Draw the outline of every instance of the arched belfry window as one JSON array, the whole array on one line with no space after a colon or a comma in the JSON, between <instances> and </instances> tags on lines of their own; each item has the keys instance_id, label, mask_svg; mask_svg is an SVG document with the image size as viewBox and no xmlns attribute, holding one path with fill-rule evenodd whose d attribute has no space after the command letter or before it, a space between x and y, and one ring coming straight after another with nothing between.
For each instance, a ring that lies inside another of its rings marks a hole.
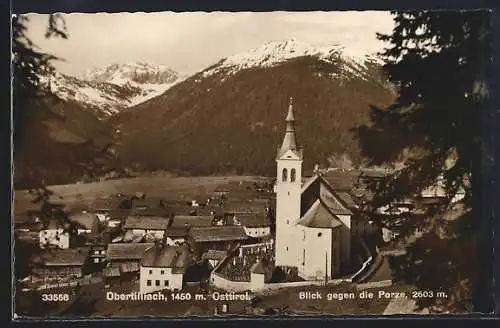
<instances>
[{"instance_id":1,"label":"arched belfry window","mask_svg":"<svg viewBox=\"0 0 500 328\"><path fill-rule=\"evenodd\" d=\"M290 181L293 182L296 180L296 170L293 168L292 167L290 174Z\"/></svg>"},{"instance_id":2,"label":"arched belfry window","mask_svg":"<svg viewBox=\"0 0 500 328\"><path fill-rule=\"evenodd\" d=\"M282 171L282 181L285 181L283 182L287 181L288 177L288 173L286 168L285 167Z\"/></svg>"}]
</instances>

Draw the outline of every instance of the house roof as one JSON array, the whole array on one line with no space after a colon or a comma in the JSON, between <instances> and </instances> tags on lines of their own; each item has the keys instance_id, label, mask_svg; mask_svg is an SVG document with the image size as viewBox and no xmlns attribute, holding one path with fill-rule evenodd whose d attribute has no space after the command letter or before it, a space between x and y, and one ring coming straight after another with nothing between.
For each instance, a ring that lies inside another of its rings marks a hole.
<instances>
[{"instance_id":1,"label":"house roof","mask_svg":"<svg viewBox=\"0 0 500 328\"><path fill-rule=\"evenodd\" d=\"M70 214L69 219L69 220L75 224L80 228L90 229L89 230L94 228L96 223L98 220L97 216L94 214L80 212L82 213L78 213Z\"/></svg>"},{"instance_id":2,"label":"house roof","mask_svg":"<svg viewBox=\"0 0 500 328\"><path fill-rule=\"evenodd\" d=\"M297 224L307 227L314 228L335 228L342 225L342 223L336 216L328 207L324 205L322 201L318 199L310 208L298 222Z\"/></svg>"},{"instance_id":3,"label":"house roof","mask_svg":"<svg viewBox=\"0 0 500 328\"><path fill-rule=\"evenodd\" d=\"M174 273L182 272L192 263L192 259L191 255L186 247L180 246L164 246L156 245L144 252L144 256L141 262L141 266L146 267L150 267L171 268Z\"/></svg>"},{"instance_id":4,"label":"house roof","mask_svg":"<svg viewBox=\"0 0 500 328\"><path fill-rule=\"evenodd\" d=\"M146 250L154 246L154 243L112 243L109 244L106 252L106 256L107 260L137 260L142 258Z\"/></svg>"},{"instance_id":5,"label":"house roof","mask_svg":"<svg viewBox=\"0 0 500 328\"><path fill-rule=\"evenodd\" d=\"M253 202L234 201L230 202L224 203L223 208L225 213L239 214L246 213L264 213L265 211L266 205L261 202Z\"/></svg>"},{"instance_id":6,"label":"house roof","mask_svg":"<svg viewBox=\"0 0 500 328\"><path fill-rule=\"evenodd\" d=\"M167 208L159 207L147 207L149 208L144 208L138 209L140 208L135 208L130 211L130 215L133 216L153 216L164 217L168 217L170 216L170 212Z\"/></svg>"},{"instance_id":7,"label":"house roof","mask_svg":"<svg viewBox=\"0 0 500 328\"><path fill-rule=\"evenodd\" d=\"M140 199L134 198L132 201L132 208L159 208L164 206L166 202L166 200L162 198L158 197L147 197L143 198L138 198Z\"/></svg>"},{"instance_id":8,"label":"house roof","mask_svg":"<svg viewBox=\"0 0 500 328\"><path fill-rule=\"evenodd\" d=\"M170 212L180 216L197 215L201 215L205 216L212 215L211 211L212 212L215 212L216 208L215 206L202 206L194 207L190 205L184 204L172 204L167 208L171 211ZM196 214L191 214L194 213Z\"/></svg>"},{"instance_id":9,"label":"house roof","mask_svg":"<svg viewBox=\"0 0 500 328\"><path fill-rule=\"evenodd\" d=\"M183 227L168 227L166 231L166 236L169 237L185 237L189 235L189 228Z\"/></svg>"},{"instance_id":10,"label":"house roof","mask_svg":"<svg viewBox=\"0 0 500 328\"><path fill-rule=\"evenodd\" d=\"M110 220L126 220L127 218L130 214L131 210L129 209L112 209L111 211L110 209L108 216Z\"/></svg>"},{"instance_id":11,"label":"house roof","mask_svg":"<svg viewBox=\"0 0 500 328\"><path fill-rule=\"evenodd\" d=\"M46 266L83 266L86 260L89 255L89 247L80 247L82 248L58 249L51 249L43 251L42 253L35 257L33 262L39 264Z\"/></svg>"},{"instance_id":12,"label":"house roof","mask_svg":"<svg viewBox=\"0 0 500 328\"><path fill-rule=\"evenodd\" d=\"M191 228L190 233L195 242L203 242L224 241L247 240L249 237L245 233L243 226L212 226L210 227L197 227Z\"/></svg>"},{"instance_id":13,"label":"house roof","mask_svg":"<svg viewBox=\"0 0 500 328\"><path fill-rule=\"evenodd\" d=\"M237 214L235 215L237 220L239 221L242 226L249 227L266 227L270 226L270 224L269 220L266 215L259 214L255 214L251 213L253 214Z\"/></svg>"},{"instance_id":14,"label":"house roof","mask_svg":"<svg viewBox=\"0 0 500 328\"><path fill-rule=\"evenodd\" d=\"M107 211L119 208L123 201L127 200L128 199L124 196L113 195L108 197L95 199L91 206L91 209L95 211L100 210L107 210Z\"/></svg>"},{"instance_id":15,"label":"house roof","mask_svg":"<svg viewBox=\"0 0 500 328\"><path fill-rule=\"evenodd\" d=\"M216 260L220 260L224 259L227 255L227 251L215 250L209 250L202 254L202 260L211 260L209 259Z\"/></svg>"},{"instance_id":16,"label":"house roof","mask_svg":"<svg viewBox=\"0 0 500 328\"><path fill-rule=\"evenodd\" d=\"M169 219L164 217L150 216L129 216L125 222L124 229L133 229L156 230L166 230L169 224Z\"/></svg>"},{"instance_id":17,"label":"house roof","mask_svg":"<svg viewBox=\"0 0 500 328\"><path fill-rule=\"evenodd\" d=\"M211 226L213 217L211 216L184 216L178 215L180 216L174 216L174 217L169 227L175 228L196 227L202 227Z\"/></svg>"}]
</instances>

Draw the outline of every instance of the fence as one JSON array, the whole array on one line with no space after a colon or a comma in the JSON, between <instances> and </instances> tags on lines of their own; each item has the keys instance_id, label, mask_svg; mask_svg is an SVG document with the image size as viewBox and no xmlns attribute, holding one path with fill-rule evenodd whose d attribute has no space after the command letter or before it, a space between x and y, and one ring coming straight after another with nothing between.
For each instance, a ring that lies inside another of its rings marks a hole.
<instances>
[{"instance_id":1,"label":"fence","mask_svg":"<svg viewBox=\"0 0 500 328\"><path fill-rule=\"evenodd\" d=\"M242 282L232 281L223 277L216 273L212 273L211 278L211 284L216 287L225 290L235 292L241 292L251 290L254 292L268 292L277 290L285 288L289 288L311 286L325 286L325 280L319 280L301 281L295 282L273 283L267 283L261 286L256 289L252 287L252 282ZM338 285L344 283L350 283L353 281L350 279L333 279L326 282L327 285Z\"/></svg>"},{"instance_id":2,"label":"fence","mask_svg":"<svg viewBox=\"0 0 500 328\"><path fill-rule=\"evenodd\" d=\"M70 287L76 287L85 285L96 284L103 282L103 278L100 276L85 276L75 281L65 282L61 282L49 284L44 284L35 288L38 290L42 290L55 288Z\"/></svg>"}]
</instances>

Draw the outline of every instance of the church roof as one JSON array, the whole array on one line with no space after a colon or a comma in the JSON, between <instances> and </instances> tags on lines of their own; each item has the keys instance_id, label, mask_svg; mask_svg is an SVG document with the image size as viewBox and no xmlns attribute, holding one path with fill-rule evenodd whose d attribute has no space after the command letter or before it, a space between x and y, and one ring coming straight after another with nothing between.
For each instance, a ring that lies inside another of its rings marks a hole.
<instances>
[{"instance_id":1,"label":"church roof","mask_svg":"<svg viewBox=\"0 0 500 328\"><path fill-rule=\"evenodd\" d=\"M322 201L318 199L310 208L298 222L298 224L306 227L315 228L335 228L342 225L342 223L336 216L328 207L324 205Z\"/></svg>"},{"instance_id":2,"label":"church roof","mask_svg":"<svg viewBox=\"0 0 500 328\"><path fill-rule=\"evenodd\" d=\"M279 158L285 154L289 150L293 151L298 158L302 158L302 150L298 148L295 135L295 120L293 110L293 98L290 98L289 108L286 119L285 118L286 124L286 129L284 138L281 146L278 150L277 157Z\"/></svg>"},{"instance_id":3,"label":"church roof","mask_svg":"<svg viewBox=\"0 0 500 328\"><path fill-rule=\"evenodd\" d=\"M351 215L352 213L351 208L354 208L356 204L355 203L350 194L341 191L341 192L336 191L322 175L316 174L304 182L301 189L301 194L305 193L309 188L320 188L321 185L325 186L338 202L336 202L335 206L328 206L325 204L326 207L328 207L330 212L337 215ZM326 200L322 200L331 205L332 204ZM318 197L321 197L319 191L318 193Z\"/></svg>"}]
</instances>

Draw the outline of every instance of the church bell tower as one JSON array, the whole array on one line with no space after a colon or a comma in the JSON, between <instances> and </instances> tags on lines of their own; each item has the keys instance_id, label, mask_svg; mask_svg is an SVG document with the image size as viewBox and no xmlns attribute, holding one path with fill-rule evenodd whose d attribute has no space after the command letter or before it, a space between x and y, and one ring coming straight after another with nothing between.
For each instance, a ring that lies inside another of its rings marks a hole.
<instances>
[{"instance_id":1,"label":"church bell tower","mask_svg":"<svg viewBox=\"0 0 500 328\"><path fill-rule=\"evenodd\" d=\"M285 120L286 124L285 135L281 147L278 148L276 160L277 166L277 177L275 186L276 200L276 239L275 250L276 266L288 266L297 267L300 260L299 250L297 246L297 240L298 236L297 231L296 224L300 217L302 166L303 159L302 154L302 149L298 149L295 133L295 121L293 109L293 98L290 98L288 113Z\"/></svg>"}]
</instances>

